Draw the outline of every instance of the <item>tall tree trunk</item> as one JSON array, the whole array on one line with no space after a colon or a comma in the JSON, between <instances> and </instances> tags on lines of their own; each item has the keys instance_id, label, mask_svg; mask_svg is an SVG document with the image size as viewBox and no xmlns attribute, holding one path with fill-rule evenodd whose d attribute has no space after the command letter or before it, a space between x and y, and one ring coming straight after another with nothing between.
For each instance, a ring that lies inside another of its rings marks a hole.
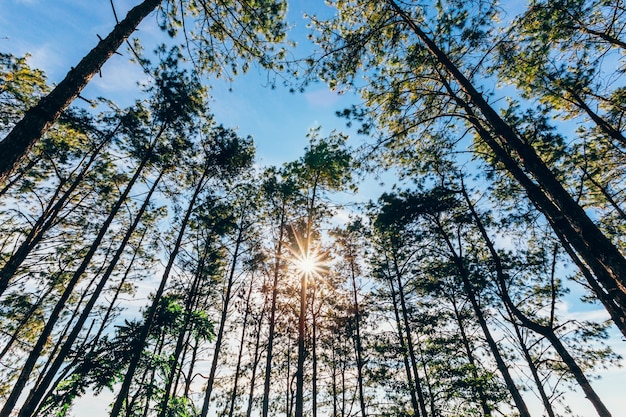
<instances>
[{"instance_id":1,"label":"tall tree trunk","mask_svg":"<svg viewBox=\"0 0 626 417\"><path fill-rule=\"evenodd\" d=\"M98 73L103 65L132 33L143 19L158 7L162 0L146 0L130 10L124 19L116 25L109 35L105 38L81 60L51 92L40 100L38 104L26 112L22 120L15 125L11 131L0 143L0 170L0 183L4 183L30 149L36 143L58 118L61 114L80 93L94 75Z\"/></svg>"},{"instance_id":2,"label":"tall tree trunk","mask_svg":"<svg viewBox=\"0 0 626 417\"><path fill-rule=\"evenodd\" d=\"M412 332L410 326L410 322L406 305L403 283L402 284L401 272L397 260L395 252L392 257L395 278L396 277L398 288L398 294L400 301L400 308L409 356L413 373L416 391L418 397L421 414L422 417L427 417L426 402L424 396L421 382L419 376L416 357L412 339Z\"/></svg>"},{"instance_id":3,"label":"tall tree trunk","mask_svg":"<svg viewBox=\"0 0 626 417\"><path fill-rule=\"evenodd\" d=\"M520 311L510 298L507 287L507 280L501 260L489 236L464 187L463 186L462 192L475 223L491 255L494 262L500 295L507 307L524 326L548 339L580 386L588 399L593 405L600 417L611 417L610 413L588 381L583 372L556 334L552 325L548 326L538 323L529 319L525 314Z\"/></svg>"},{"instance_id":4,"label":"tall tree trunk","mask_svg":"<svg viewBox=\"0 0 626 417\"><path fill-rule=\"evenodd\" d=\"M466 332L462 316L457 304L456 298L453 292L447 296L452 303L453 309L458 326L462 341L468 361L471 366L472 376L475 381L481 381L478 374L476 361L473 353L474 349ZM489 405L486 394L482 385L472 387L477 393L484 417L489 417L493 414Z\"/></svg>"},{"instance_id":5,"label":"tall tree trunk","mask_svg":"<svg viewBox=\"0 0 626 417\"><path fill-rule=\"evenodd\" d=\"M151 152L147 152L131 179L111 210L107 218L102 225L96 237L82 261L70 280L65 285L64 291L58 300L45 325L36 343L30 353L15 384L13 389L0 413L0 417L8 417L11 413L35 366L38 359L41 355L51 333L75 287L77 285L99 247L109 227L113 221L134 185L139 178L148 162ZM34 410L36 406L28 409Z\"/></svg>"},{"instance_id":6,"label":"tall tree trunk","mask_svg":"<svg viewBox=\"0 0 626 417\"><path fill-rule=\"evenodd\" d=\"M543 213L559 239L574 262L579 268L589 283L590 287L605 306L616 324L626 337L626 295L620 289L617 283L610 279L606 279L606 274L601 275L596 274L600 264L592 265L593 260L583 256L586 266L581 262L579 256L571 248L575 245L568 239L574 231L559 212L559 210L537 184L533 182L511 156L493 137L482 125L474 114L472 109L467 103L454 93L449 84L442 77L441 81L460 106L464 108L478 134L491 148L509 172L525 189L529 198L538 210ZM595 278L591 272L596 273Z\"/></svg>"},{"instance_id":7,"label":"tall tree trunk","mask_svg":"<svg viewBox=\"0 0 626 417\"><path fill-rule=\"evenodd\" d=\"M250 387L248 395L248 401L246 413L246 417L251 417L254 397L256 376L258 365L261 359L261 351L260 347L261 339L261 330L263 325L263 321L266 310L265 306L262 307L255 330L256 334L255 339L255 344L253 356L252 371L250 378Z\"/></svg>"},{"instance_id":8,"label":"tall tree trunk","mask_svg":"<svg viewBox=\"0 0 626 417\"><path fill-rule=\"evenodd\" d=\"M126 401L134 375L139 363L140 358L144 348L157 311L158 306L166 287L169 276L174 265L174 262L181 248L186 229L195 206L196 201L205 185L205 180L209 169L205 166L192 195L180 227L178 235L171 252L166 266L163 273L160 284L154 296L153 301L145 315L145 321L138 336L136 346L133 351L121 386L111 411L110 417L118 417Z\"/></svg>"},{"instance_id":9,"label":"tall tree trunk","mask_svg":"<svg viewBox=\"0 0 626 417\"><path fill-rule=\"evenodd\" d=\"M315 311L315 305L317 285L313 285L313 291L311 305L312 314L311 337L311 345L312 367L312 416L317 417L317 376L318 372L317 355L317 316L318 312Z\"/></svg>"},{"instance_id":10,"label":"tall tree trunk","mask_svg":"<svg viewBox=\"0 0 626 417\"><path fill-rule=\"evenodd\" d=\"M338 417L338 399L337 376L337 349L335 344L336 342L334 337L332 341L331 354L331 364L330 362L331 370L331 387L333 408L333 412L332 417Z\"/></svg>"},{"instance_id":11,"label":"tall tree trunk","mask_svg":"<svg viewBox=\"0 0 626 417\"><path fill-rule=\"evenodd\" d=\"M199 344L199 339L197 336L194 341L194 345L192 349L192 355L189 362L189 368L187 373L183 395L184 398L189 398L190 395L191 385L194 375L194 369L198 352Z\"/></svg>"},{"instance_id":12,"label":"tall tree trunk","mask_svg":"<svg viewBox=\"0 0 626 417\"><path fill-rule=\"evenodd\" d=\"M509 320L514 328L519 344L532 376L547 414L550 417L556 417L554 410L546 392L545 388L536 365L527 346L520 328L513 315L507 307L507 311L509 318Z\"/></svg>"},{"instance_id":13,"label":"tall tree trunk","mask_svg":"<svg viewBox=\"0 0 626 417\"><path fill-rule=\"evenodd\" d=\"M0 362L10 350L14 343L18 342L20 334L24 328L28 323L37 310L42 307L45 300L52 292L54 289L53 285L48 287L38 298L32 305L20 320L11 334L9 339L6 344L0 352Z\"/></svg>"},{"instance_id":14,"label":"tall tree trunk","mask_svg":"<svg viewBox=\"0 0 626 417\"><path fill-rule=\"evenodd\" d=\"M47 206L30 230L27 236L17 249L12 254L0 271L0 295L2 295L8 286L10 280L15 274L30 253L43 239L45 235L57 222L59 213L74 194L73 194L76 189L82 182L91 167L106 145L109 144L121 126L119 123L114 130L102 140L90 154L89 157L80 170L73 179L67 190L63 191L63 187L66 185L69 178L63 179L59 178L59 183L53 195L50 199Z\"/></svg>"},{"instance_id":15,"label":"tall tree trunk","mask_svg":"<svg viewBox=\"0 0 626 417\"><path fill-rule=\"evenodd\" d=\"M267 349L264 382L264 390L262 404L262 417L268 417L269 411L269 400L271 381L271 374L273 355L273 349L275 334L278 287L279 282L284 234L286 215L285 211L286 209L284 201L283 201L281 209L280 219L278 227L279 235L275 252L275 261L274 265L272 289L269 323L269 333L267 343Z\"/></svg>"},{"instance_id":16,"label":"tall tree trunk","mask_svg":"<svg viewBox=\"0 0 626 417\"><path fill-rule=\"evenodd\" d=\"M210 403L210 399L217 369L219 361L220 352L223 341L224 334L233 285L234 283L236 267L243 238L245 226L245 220L243 213L237 236L230 270L228 275L225 295L222 308L219 328L215 344L215 348L205 394L201 413L201 417L207 417Z\"/></svg>"},{"instance_id":17,"label":"tall tree trunk","mask_svg":"<svg viewBox=\"0 0 626 417\"><path fill-rule=\"evenodd\" d=\"M363 384L363 362L362 353L363 351L361 339L361 319L360 308L358 298L358 292L356 280L356 276L355 255L352 251L352 247L350 247L348 257L349 257L350 273L352 284L355 327L355 339L354 337L357 369L357 379L361 417L366 417L366 409Z\"/></svg>"},{"instance_id":18,"label":"tall tree trunk","mask_svg":"<svg viewBox=\"0 0 626 417\"><path fill-rule=\"evenodd\" d=\"M170 359L170 370L165 385L159 411L159 417L165 417L168 413L168 406L170 398L174 395L171 388L175 385L176 376L180 374L179 360L183 351L187 334L191 320L193 311L196 307L200 285L206 260L208 255L209 243L205 242L191 285L185 298L184 315L184 321L180 329L174 351Z\"/></svg>"},{"instance_id":19,"label":"tall tree trunk","mask_svg":"<svg viewBox=\"0 0 626 417\"><path fill-rule=\"evenodd\" d=\"M113 257L109 262L106 270L98 283L86 305L82 309L81 314L72 331L67 337L64 343L46 375L31 391L19 413L19 417L30 417L37 408L47 389L73 347L74 342L79 335L93 308L109 280L124 252L129 241L136 229L150 203L152 196L164 173L162 169L160 173L153 183L132 223L126 232L116 252Z\"/></svg>"},{"instance_id":20,"label":"tall tree trunk","mask_svg":"<svg viewBox=\"0 0 626 417\"><path fill-rule=\"evenodd\" d=\"M300 311L298 323L298 352L296 378L296 392L295 417L303 417L304 413L304 374L305 352L306 311L307 299L306 289L307 289L307 273L301 273L300 282L301 287L300 294Z\"/></svg>"},{"instance_id":21,"label":"tall tree trunk","mask_svg":"<svg viewBox=\"0 0 626 417\"><path fill-rule=\"evenodd\" d=\"M141 236L137 247L133 252L132 257L125 270L124 274L117 287L106 311L100 322L99 328L93 338L86 342L90 347L82 357L88 357L95 354L99 341L108 325L118 298L122 291L124 283L126 282L130 274L132 267L137 256L146 233L147 229L144 229ZM46 399L50 397L59 384L73 371L82 358L76 357L73 362L64 367L50 387L40 402L38 408L34 411L33 415L43 415L46 409L42 408L46 402Z\"/></svg>"},{"instance_id":22,"label":"tall tree trunk","mask_svg":"<svg viewBox=\"0 0 626 417\"><path fill-rule=\"evenodd\" d=\"M248 320L250 313L250 303L253 290L254 277L251 277L250 284L246 297L244 309L244 316L242 320L242 329L239 348L238 351L237 362L235 368L235 377L233 383L233 388L228 408L228 417L233 417L236 398L237 400L239 379L241 372L241 367L243 352L245 344L246 335L248 328Z\"/></svg>"},{"instance_id":23,"label":"tall tree trunk","mask_svg":"<svg viewBox=\"0 0 626 417\"><path fill-rule=\"evenodd\" d=\"M531 417L527 407L507 367L503 357L500 353L498 345L492 336L481 308L479 304L467 270L463 260L457 252L447 233L437 217L434 220L440 235L444 240L449 249L452 260L456 267L463 284L464 291L473 308L476 317L479 323L500 372L504 379L508 389L512 396L516 407L522 417Z\"/></svg>"},{"instance_id":24,"label":"tall tree trunk","mask_svg":"<svg viewBox=\"0 0 626 417\"><path fill-rule=\"evenodd\" d=\"M403 21L424 44L433 57L458 84L469 100L480 112L494 133L496 138L487 137L486 143L494 152L497 157L526 190L530 198L540 211L544 213L555 231L563 236L574 248L591 269L596 277L609 292L610 297L619 298L622 309L626 315L626 260L619 250L599 229L565 189L561 183L537 154L534 148L520 137L514 129L504 121L450 59L400 6L393 0L386 0ZM510 149L537 182L539 187L525 175L520 165L505 149ZM481 123L472 113L468 113L470 121L479 130L483 129ZM484 141L483 135L488 132L478 132ZM467 113L469 106L463 106Z\"/></svg>"},{"instance_id":25,"label":"tall tree trunk","mask_svg":"<svg viewBox=\"0 0 626 417\"><path fill-rule=\"evenodd\" d=\"M411 401L414 415L420 417L420 408L417 397L416 390L416 385L414 384L409 361L408 352L405 342L404 333L402 329L402 323L396 298L396 293L393 281L393 277L394 273L391 273L387 278L391 293L391 297L396 323L396 328L399 342L399 346L401 350L404 364Z\"/></svg>"}]
</instances>

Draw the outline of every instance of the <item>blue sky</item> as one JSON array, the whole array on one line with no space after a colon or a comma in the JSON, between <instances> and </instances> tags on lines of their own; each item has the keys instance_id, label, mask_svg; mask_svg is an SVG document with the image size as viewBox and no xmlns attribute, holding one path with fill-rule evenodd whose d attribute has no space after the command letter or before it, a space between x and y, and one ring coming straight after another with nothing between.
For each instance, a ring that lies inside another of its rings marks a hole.
<instances>
[{"instance_id":1,"label":"blue sky","mask_svg":"<svg viewBox=\"0 0 626 417\"><path fill-rule=\"evenodd\" d=\"M270 89L267 82L268 74L252 66L248 74L238 77L231 83L209 77L212 88L212 109L218 123L238 129L240 135L253 135L260 165L277 165L299 158L307 141L305 136L310 128L321 125L325 134L334 129L346 131L345 122L335 117L335 111L344 108L355 100L354 96L343 96L332 92L322 84L313 85L304 93L291 93L279 83L275 89ZM54 1L36 0L0 0L0 50L19 56L29 53L31 66L43 69L52 83L60 81L72 65L80 60L98 41L97 35L104 37L112 28L115 22L109 1L59 0ZM139 66L129 62L130 55L124 45L120 50L123 56L115 55L104 65L101 76L96 76L81 95L89 100L101 96L114 100L120 106L130 105L134 100L138 91L137 82L146 79ZM150 45L165 39L152 16L144 20L135 35ZM306 32L305 22L301 17L305 0L291 2L289 14L295 30L301 33ZM114 4L120 20L136 2L125 0L115 0ZM145 51L148 56L151 47L146 46Z\"/></svg>"},{"instance_id":2,"label":"blue sky","mask_svg":"<svg viewBox=\"0 0 626 417\"><path fill-rule=\"evenodd\" d=\"M241 135L253 135L256 144L258 162L262 165L277 165L300 158L307 143L306 134L310 128L321 125L325 134L335 129L350 133L344 122L335 116L335 111L343 109L358 99L352 95L338 95L321 84L312 85L305 93L292 94L279 83L275 90L267 87L267 75L252 66L249 73L236 79L232 84L212 79L212 110L218 122L228 127L236 127ZM55 83L62 79L71 66L78 62L97 42L97 34L103 37L113 28L115 22L109 1L65 0L0 0L0 50L19 56L30 53L30 65L45 70L50 82ZM146 79L139 66L129 63L129 53L122 47L122 56L115 55L102 69L102 76L94 78L82 94L87 100L102 96L113 100L121 106L130 105L134 100L138 91L137 82ZM626 399L622 394L626 373L623 369L608 369L602 381L594 381L594 385L611 410L620 412L626 405ZM298 33L303 33L305 22L300 17L305 6L315 4L323 11L322 1L308 0L290 1L290 18ZM150 16L141 25L136 35L153 42L163 36ZM573 401L574 412L585 416L594 414L583 397ZM119 18L123 17L128 9L136 4L138 0L114 0ZM581 318L605 313L601 310L585 311L574 305L564 307L578 310L574 315ZM371 198L375 198L380 189L369 182L364 191ZM619 353L626 354L626 348L618 337L614 344ZM352 140L356 143L362 139L355 136Z\"/></svg>"}]
</instances>

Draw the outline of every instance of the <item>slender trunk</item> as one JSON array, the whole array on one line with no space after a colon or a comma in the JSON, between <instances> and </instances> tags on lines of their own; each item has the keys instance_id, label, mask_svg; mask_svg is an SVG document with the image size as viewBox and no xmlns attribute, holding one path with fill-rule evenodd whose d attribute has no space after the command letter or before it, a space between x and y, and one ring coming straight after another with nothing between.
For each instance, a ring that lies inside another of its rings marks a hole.
<instances>
[{"instance_id":1,"label":"slender trunk","mask_svg":"<svg viewBox=\"0 0 626 417\"><path fill-rule=\"evenodd\" d=\"M31 169L35 166L38 161L34 157L28 161L27 165L22 168L14 177L10 179L2 189L0 189L0 198L2 198L14 184L15 184Z\"/></svg>"},{"instance_id":2,"label":"slender trunk","mask_svg":"<svg viewBox=\"0 0 626 417\"><path fill-rule=\"evenodd\" d=\"M616 304L616 300L608 295L603 287L602 288L594 278L592 274L584 263L580 259L571 247L568 242L564 240L562 236L558 236L563 248L579 269L586 280L590 288L604 306L616 326L625 337L626 335L626 315L623 314L620 306Z\"/></svg>"},{"instance_id":3,"label":"slender trunk","mask_svg":"<svg viewBox=\"0 0 626 417\"><path fill-rule=\"evenodd\" d=\"M14 343L19 342L19 335L35 313L39 309L42 307L45 300L50 294L54 290L54 286L48 286L44 293L40 295L37 301L32 304L31 308L26 312L17 325L14 330L11 334L9 339L6 344L0 352L0 362L4 357L10 350Z\"/></svg>"},{"instance_id":4,"label":"slender trunk","mask_svg":"<svg viewBox=\"0 0 626 417\"><path fill-rule=\"evenodd\" d=\"M164 394L160 406L159 417L165 417L167 414L169 400L173 394L172 388L176 379L176 375L179 375L179 361L185 345L186 335L189 329L189 325L191 321L192 314L198 298L198 293L205 263L208 254L209 244L205 242L204 247L194 275L192 283L189 289L185 300L184 313L184 321L178 334L174 352L170 359L170 371L163 390Z\"/></svg>"},{"instance_id":5,"label":"slender trunk","mask_svg":"<svg viewBox=\"0 0 626 417\"><path fill-rule=\"evenodd\" d=\"M544 213L557 233L562 234L589 266L596 277L609 292L609 296L619 298L622 309L626 314L626 260L619 250L599 229L565 189L561 183L537 154L534 148L522 139L514 129L506 123L448 57L394 0L386 0L404 22L424 44L435 60L443 66L448 74L455 80L474 106L478 109L501 143L497 143L494 137L486 142L510 172L526 190L534 204ZM526 176L517 161L505 149L511 149L523 166L538 182L539 187ZM472 112L467 114L482 138L485 132L478 131L484 130ZM470 106L462 106L467 110Z\"/></svg>"},{"instance_id":6,"label":"slender trunk","mask_svg":"<svg viewBox=\"0 0 626 417\"><path fill-rule=\"evenodd\" d=\"M337 377L337 356L336 358L337 350L335 344L335 339L333 338L331 350L331 364L330 362L331 370L331 387L333 407L333 412L332 417L338 417L338 400Z\"/></svg>"},{"instance_id":7,"label":"slender trunk","mask_svg":"<svg viewBox=\"0 0 626 417\"><path fill-rule=\"evenodd\" d=\"M606 187L601 184L594 178L592 174L588 172L586 168L583 168L583 173L589 180L600 192L613 209L618 213L619 217L622 221L626 221L626 213L620 206L608 189L608 186Z\"/></svg>"},{"instance_id":8,"label":"slender trunk","mask_svg":"<svg viewBox=\"0 0 626 417\"><path fill-rule=\"evenodd\" d=\"M304 390L304 374L305 352L305 341L306 319L307 289L307 274L301 272L300 286L301 284L300 295L300 311L298 325L298 354L296 378L296 392L295 417L303 417L304 413Z\"/></svg>"},{"instance_id":9,"label":"slender trunk","mask_svg":"<svg viewBox=\"0 0 626 417\"><path fill-rule=\"evenodd\" d=\"M571 248L572 244L568 238L573 230L565 221L559 210L537 184L530 180L505 149L499 145L487 130L483 128L480 122L473 114L471 107L459 97L454 94L449 84L442 78L442 82L460 105L464 107L480 137L487 143L514 178L526 189L528 197L549 222L558 238L566 248ZM614 281L607 279L605 275L599 275L593 276L589 271L589 267L595 273L598 269L598 264L594 266L590 263L594 260L584 259L589 263L584 265L576 253L572 249L567 252L589 282L592 289L597 296L603 303L622 332L626 337L626 296ZM614 310L619 311L614 314Z\"/></svg>"},{"instance_id":10,"label":"slender trunk","mask_svg":"<svg viewBox=\"0 0 626 417\"><path fill-rule=\"evenodd\" d=\"M472 387L477 393L483 413L485 417L493 415L492 414L491 408L488 403L487 397L482 385L477 381L481 381L478 374L476 361L473 353L474 349L467 335L461 314L461 312L458 308L455 295L450 293L449 298L452 303L453 309L458 326L462 341L468 361L471 366L472 375L473 379L481 385L473 386Z\"/></svg>"},{"instance_id":11,"label":"slender trunk","mask_svg":"<svg viewBox=\"0 0 626 417\"><path fill-rule=\"evenodd\" d=\"M202 409L201 413L201 417L207 417L210 403L210 399L217 369L219 361L220 352L223 340L229 305L231 298L232 289L234 282L235 273L239 255L240 248L243 241L243 237L245 225L245 220L242 214L241 222L235 244L231 267L229 272L226 290L222 307L220 322L219 328L215 344L215 348L213 357Z\"/></svg>"},{"instance_id":12,"label":"slender trunk","mask_svg":"<svg viewBox=\"0 0 626 417\"><path fill-rule=\"evenodd\" d=\"M286 367L287 371L286 380L287 384L286 385L286 408L285 406L286 417L292 417L293 403L293 387L292 389L293 381L291 375L291 348L288 348L287 353L287 365ZM288 346L291 346L292 341L290 336L288 339Z\"/></svg>"},{"instance_id":13,"label":"slender trunk","mask_svg":"<svg viewBox=\"0 0 626 417\"><path fill-rule=\"evenodd\" d=\"M350 272L352 284L355 327L355 335L354 339L355 347L357 370L357 381L360 405L361 417L366 417L366 410L363 383L363 364L362 351L363 351L360 332L361 320L360 308L358 298L358 292L356 280L356 274L355 257L352 246L350 247L348 256L350 268Z\"/></svg>"},{"instance_id":14,"label":"slender trunk","mask_svg":"<svg viewBox=\"0 0 626 417\"><path fill-rule=\"evenodd\" d=\"M108 60L137 27L142 20L159 6L162 0L146 0L130 10L124 19L116 25L109 35L105 38L81 60L51 92L40 100L38 104L26 112L22 120L15 125L11 131L0 143L0 170L0 183L4 183L30 149L52 125L69 105L80 93L94 75L98 73L103 64Z\"/></svg>"},{"instance_id":15,"label":"slender trunk","mask_svg":"<svg viewBox=\"0 0 626 417\"><path fill-rule=\"evenodd\" d=\"M555 332L553 327L540 324L529 319L525 314L520 311L510 298L508 293L505 274L503 265L493 243L490 238L464 187L463 186L462 192L467 203L475 223L479 230L494 262L500 295L507 307L524 326L548 339L579 384L584 392L586 396L593 405L600 417L611 417L610 413L597 394L574 359L569 353Z\"/></svg>"},{"instance_id":16,"label":"slender trunk","mask_svg":"<svg viewBox=\"0 0 626 417\"><path fill-rule=\"evenodd\" d=\"M518 340L519 345L530 370L545 410L549 417L556 417L551 403L545 390L545 388L540 376L537 368L525 341L519 325L515 320L511 311L507 307L507 311L509 318L509 320L513 326Z\"/></svg>"},{"instance_id":17,"label":"slender trunk","mask_svg":"<svg viewBox=\"0 0 626 417\"><path fill-rule=\"evenodd\" d=\"M397 259L395 255L392 258L393 262L394 274L396 278L398 287L398 293L400 301L400 311L402 316L404 327L404 331L406 335L406 340L411 366L413 373L416 391L418 397L420 409L422 417L427 417L426 404L420 379L417 366L417 360L415 356L415 351L412 339L412 335L405 298L400 269L397 263Z\"/></svg>"},{"instance_id":18,"label":"slender trunk","mask_svg":"<svg viewBox=\"0 0 626 417\"><path fill-rule=\"evenodd\" d=\"M137 247L134 251L131 259L119 284L118 284L113 297L109 304L104 316L101 320L99 327L92 340L86 342L90 347L83 357L88 357L95 354L98 343L104 332L108 324L118 298L121 293L124 284L128 278L135 260L137 256L144 238L147 229L145 229L141 236ZM59 384L70 374L82 358L76 357L71 364L64 367L62 372L58 374L57 378L50 386L47 392L43 397L38 407L33 414L38 416L44 414L43 406L46 402L46 399L50 397Z\"/></svg>"},{"instance_id":19,"label":"slender trunk","mask_svg":"<svg viewBox=\"0 0 626 417\"><path fill-rule=\"evenodd\" d=\"M98 234L79 266L74 273L72 277L65 285L64 291L58 300L46 323L36 343L28 357L16 382L13 389L0 413L0 417L7 417L9 416L28 380L30 375L35 367L37 360L41 356L44 347L55 326L56 322L59 318L76 285L77 285L104 238L107 231L137 180L148 162L149 151L136 170L133 176L111 210L107 218L99 230ZM25 404L31 411L35 409L36 405L31 407L29 404Z\"/></svg>"},{"instance_id":20,"label":"slender trunk","mask_svg":"<svg viewBox=\"0 0 626 417\"><path fill-rule=\"evenodd\" d=\"M571 88L565 87L566 92L572 97L570 101L584 111L595 124L599 127L602 132L618 143L623 146L626 145L626 138L620 131L616 129L599 115L593 111L580 95L580 94ZM551 82L557 82L557 80L549 76Z\"/></svg>"},{"instance_id":21,"label":"slender trunk","mask_svg":"<svg viewBox=\"0 0 626 417\"><path fill-rule=\"evenodd\" d=\"M396 298L396 293L393 282L392 276L386 277L390 287L392 301L396 323L398 339L403 358L409 391L414 415L419 417L420 415L418 400L417 398L415 384L414 385L406 346L402 328L402 323Z\"/></svg>"},{"instance_id":22,"label":"slender trunk","mask_svg":"<svg viewBox=\"0 0 626 417\"><path fill-rule=\"evenodd\" d=\"M315 307L316 291L317 287L316 284L313 288L312 300L311 304L312 316L311 350L312 362L312 416L317 417L317 376L318 372L317 355L317 316L318 312L315 311Z\"/></svg>"},{"instance_id":23,"label":"slender trunk","mask_svg":"<svg viewBox=\"0 0 626 417\"><path fill-rule=\"evenodd\" d=\"M472 306L473 310L482 330L500 372L504 379L508 389L512 396L516 407L522 417L531 417L528 409L518 389L515 384L504 359L500 353L499 348L490 331L479 303L463 260L457 253L447 233L437 218L434 220L440 235L444 240L450 251L451 258L455 265L462 281L465 293Z\"/></svg>"},{"instance_id":24,"label":"slender trunk","mask_svg":"<svg viewBox=\"0 0 626 417\"><path fill-rule=\"evenodd\" d=\"M268 417L269 409L269 400L271 380L271 373L273 354L273 347L275 335L277 299L281 264L282 251L282 247L284 236L285 220L285 203L283 202L281 209L280 219L278 227L279 231L279 235L277 245L275 252L275 260L273 278L269 323L269 332L267 344L267 350L264 383L264 390L262 404L262 417Z\"/></svg>"},{"instance_id":25,"label":"slender trunk","mask_svg":"<svg viewBox=\"0 0 626 417\"><path fill-rule=\"evenodd\" d=\"M164 173L163 169L153 183L133 222L126 232L116 252L110 261L104 273L86 305L82 308L82 312L72 331L68 336L50 368L41 382L30 393L26 401L19 414L19 417L29 417L36 410L38 405L55 375L62 366L65 359L70 352L74 343L88 318L94 306L108 282L124 252L129 241L140 222L149 204L153 194Z\"/></svg>"},{"instance_id":26,"label":"slender trunk","mask_svg":"<svg viewBox=\"0 0 626 417\"><path fill-rule=\"evenodd\" d=\"M0 271L0 295L2 295L8 286L10 280L30 253L43 239L46 233L56 224L58 214L73 195L75 190L82 182L91 167L104 148L113 138L121 126L119 123L113 131L102 140L91 153L88 159L74 178L67 190L62 193L62 188L66 185L69 178L63 179L59 178L59 183L53 195L50 199L48 205L33 226L25 239L7 261Z\"/></svg>"},{"instance_id":27,"label":"slender trunk","mask_svg":"<svg viewBox=\"0 0 626 417\"><path fill-rule=\"evenodd\" d=\"M252 409L254 397L255 386L256 376L258 365L261 359L260 343L261 341L261 331L263 323L265 312L265 307L263 307L260 315L258 319L258 323L255 328L256 334L255 340L255 344L253 356L253 360L252 373L250 379L250 388L248 396L248 402L247 406L246 417L251 417L252 413Z\"/></svg>"},{"instance_id":28,"label":"slender trunk","mask_svg":"<svg viewBox=\"0 0 626 417\"><path fill-rule=\"evenodd\" d=\"M162 276L160 284L154 296L153 301L146 313L145 323L141 328L137 339L137 343L132 353L127 370L115 402L112 407L110 417L118 417L126 401L134 375L149 334L160 301L164 293L169 276L174 265L174 262L181 248L186 229L197 199L204 187L207 174L207 167L204 167L203 172L193 193L184 217L181 223L180 229L175 243Z\"/></svg>"},{"instance_id":29,"label":"slender trunk","mask_svg":"<svg viewBox=\"0 0 626 417\"><path fill-rule=\"evenodd\" d=\"M246 334L247 331L248 319L250 312L250 304L253 287L254 279L250 278L250 284L246 298L244 310L244 316L242 320L242 330L238 352L237 361L235 368L235 376L233 384L233 389L231 394L230 403L228 407L228 417L233 417L236 398L237 398L238 385L241 372L241 366Z\"/></svg>"},{"instance_id":30,"label":"slender trunk","mask_svg":"<svg viewBox=\"0 0 626 417\"><path fill-rule=\"evenodd\" d=\"M585 393L587 397L592 403L601 417L610 417L611 415L591 386L581 369L562 343L551 326L546 326L532 321L517 308L509 297L506 285L506 279L503 267L500 258L479 217L464 187L462 191L471 213L478 228L489 250L495 265L501 295L506 305L516 317L521 321L523 325L547 338L551 343L581 387Z\"/></svg>"},{"instance_id":31,"label":"slender trunk","mask_svg":"<svg viewBox=\"0 0 626 417\"><path fill-rule=\"evenodd\" d=\"M189 398L191 388L191 384L193 380L194 372L193 374L196 361L199 345L199 337L196 337L194 341L195 342L192 351L192 355L190 359L188 372L187 373L183 395L184 398Z\"/></svg>"}]
</instances>

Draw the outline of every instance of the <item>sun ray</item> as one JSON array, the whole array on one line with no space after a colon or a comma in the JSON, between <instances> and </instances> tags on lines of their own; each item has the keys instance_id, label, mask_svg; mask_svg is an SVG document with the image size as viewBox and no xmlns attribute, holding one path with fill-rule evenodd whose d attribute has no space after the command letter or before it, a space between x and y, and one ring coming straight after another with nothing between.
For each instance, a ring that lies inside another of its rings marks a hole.
<instances>
[{"instance_id":1,"label":"sun ray","mask_svg":"<svg viewBox=\"0 0 626 417\"><path fill-rule=\"evenodd\" d=\"M311 243L297 232L294 229L294 236L296 240L297 248L290 248L291 255L290 257L290 261L298 272L308 277L316 277L321 275L326 269L326 254L321 252L316 247L311 247Z\"/></svg>"}]
</instances>

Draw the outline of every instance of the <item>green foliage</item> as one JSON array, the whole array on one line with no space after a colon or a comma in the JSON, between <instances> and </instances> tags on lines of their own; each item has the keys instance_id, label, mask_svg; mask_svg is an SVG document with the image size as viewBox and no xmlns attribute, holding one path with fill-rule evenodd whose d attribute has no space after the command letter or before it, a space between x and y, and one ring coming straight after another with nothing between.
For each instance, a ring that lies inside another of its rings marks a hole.
<instances>
[{"instance_id":1,"label":"green foliage","mask_svg":"<svg viewBox=\"0 0 626 417\"><path fill-rule=\"evenodd\" d=\"M45 75L41 70L31 68L28 64L28 54L24 57L17 57L0 51L0 134L4 134L23 116L24 112L34 105L41 96L48 92Z\"/></svg>"}]
</instances>

